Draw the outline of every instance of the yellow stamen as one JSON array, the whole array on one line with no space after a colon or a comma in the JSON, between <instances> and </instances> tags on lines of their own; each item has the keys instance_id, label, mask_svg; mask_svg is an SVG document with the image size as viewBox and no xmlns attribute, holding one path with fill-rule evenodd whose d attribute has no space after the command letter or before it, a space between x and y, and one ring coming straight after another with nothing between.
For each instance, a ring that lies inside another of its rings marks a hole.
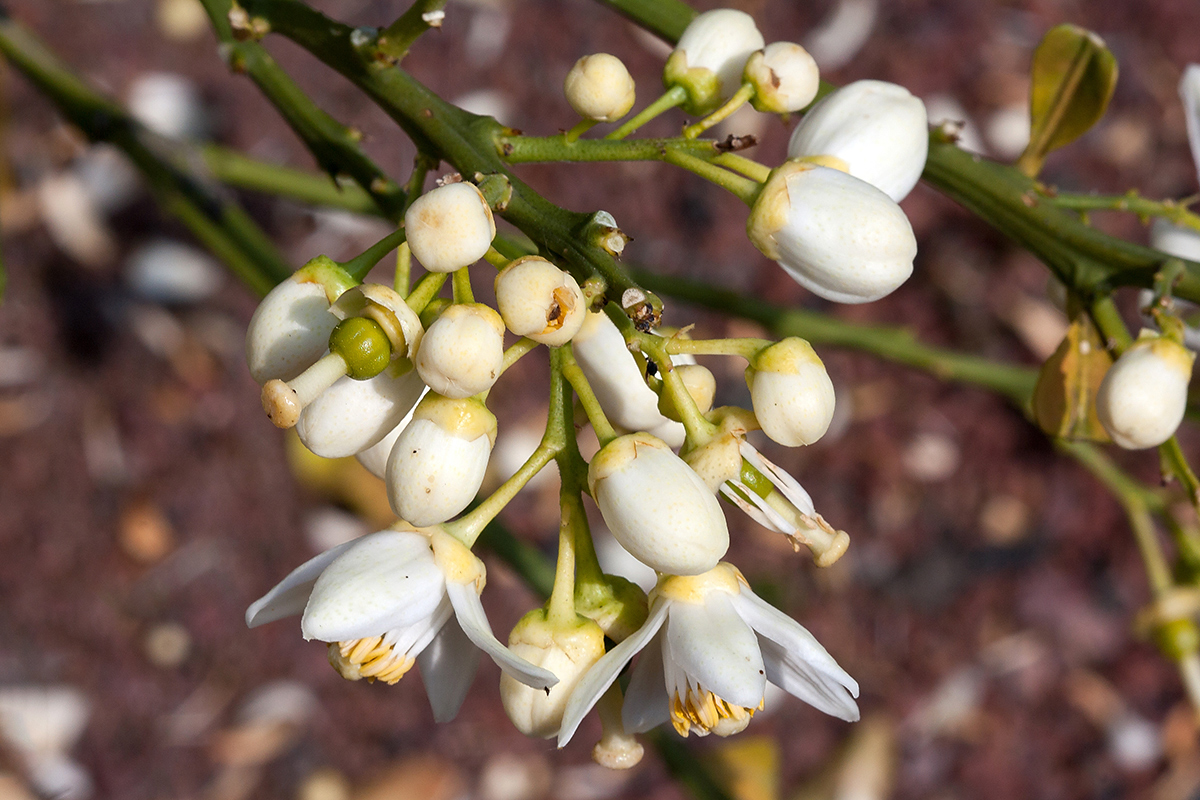
<instances>
[{"instance_id":1,"label":"yellow stamen","mask_svg":"<svg viewBox=\"0 0 1200 800\"><path fill-rule=\"evenodd\" d=\"M381 680L390 685L396 683L411 669L415 662L414 658L404 653L397 653L391 644L387 643L382 636L377 636L329 644L329 663L347 680L359 680L365 678L370 681Z\"/></svg>"},{"instance_id":2,"label":"yellow stamen","mask_svg":"<svg viewBox=\"0 0 1200 800\"><path fill-rule=\"evenodd\" d=\"M681 698L677 691L670 700L671 722L677 732L685 737L694 729L697 735L704 736L711 732L723 737L737 733L745 728L756 711L763 709L763 701L756 709L731 704L701 687L694 689L689 686L685 691L685 697Z\"/></svg>"}]
</instances>

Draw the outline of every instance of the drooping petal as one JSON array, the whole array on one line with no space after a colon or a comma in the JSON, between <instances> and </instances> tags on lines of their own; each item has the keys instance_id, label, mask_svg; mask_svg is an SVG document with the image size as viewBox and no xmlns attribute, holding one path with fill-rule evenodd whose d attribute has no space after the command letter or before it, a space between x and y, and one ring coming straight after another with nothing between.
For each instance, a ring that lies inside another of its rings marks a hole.
<instances>
[{"instance_id":1,"label":"drooping petal","mask_svg":"<svg viewBox=\"0 0 1200 800\"><path fill-rule=\"evenodd\" d=\"M452 614L433 640L417 657L424 685L432 708L435 721L440 723L454 720L474 679L480 661L480 650L467 637Z\"/></svg>"},{"instance_id":2,"label":"drooping petal","mask_svg":"<svg viewBox=\"0 0 1200 800\"><path fill-rule=\"evenodd\" d=\"M682 602L672 603L666 632L670 655L689 678L728 703L748 708L757 708L764 697L766 677L758 641L750 627L730 604L731 595L721 591L709 591L703 604ZM667 686L668 695L673 687Z\"/></svg>"},{"instance_id":3,"label":"drooping petal","mask_svg":"<svg viewBox=\"0 0 1200 800\"><path fill-rule=\"evenodd\" d=\"M315 584L302 620L304 638L330 642L343 641L379 635L389 630L410 626L434 613L444 594L445 579L434 561L428 538L412 532L381 531L358 540L328 567Z\"/></svg>"},{"instance_id":4,"label":"drooping petal","mask_svg":"<svg viewBox=\"0 0 1200 800\"><path fill-rule=\"evenodd\" d=\"M660 600L651 607L649 615L642 627L632 634L602 657L580 681L565 708L558 738L558 748L564 747L572 738L583 718L615 680L627 663L648 644L665 622L671 603Z\"/></svg>"},{"instance_id":5,"label":"drooping petal","mask_svg":"<svg viewBox=\"0 0 1200 800\"><path fill-rule=\"evenodd\" d=\"M626 732L631 734L642 733L669 721L670 717L669 700L664 683L663 658L661 638L655 636L645 648L632 672L622 708L622 721Z\"/></svg>"},{"instance_id":6,"label":"drooping petal","mask_svg":"<svg viewBox=\"0 0 1200 800\"><path fill-rule=\"evenodd\" d=\"M485 652L504 671L520 682L535 688L542 689L555 685L559 680L553 673L516 656L496 638L490 626L474 583L459 583L447 581L446 589L454 608L454 613L464 633L474 645Z\"/></svg>"},{"instance_id":7,"label":"drooping petal","mask_svg":"<svg viewBox=\"0 0 1200 800\"><path fill-rule=\"evenodd\" d=\"M858 696L859 688L857 682L841 668L820 643L801 625L748 590L730 598L734 608L759 636L768 680L826 713L850 721L857 720L860 714L853 698Z\"/></svg>"},{"instance_id":8,"label":"drooping petal","mask_svg":"<svg viewBox=\"0 0 1200 800\"><path fill-rule=\"evenodd\" d=\"M247 626L253 628L280 619L299 614L304 610L315 582L328 565L359 540L352 540L325 551L296 568L266 594L248 607L245 617Z\"/></svg>"}]
</instances>

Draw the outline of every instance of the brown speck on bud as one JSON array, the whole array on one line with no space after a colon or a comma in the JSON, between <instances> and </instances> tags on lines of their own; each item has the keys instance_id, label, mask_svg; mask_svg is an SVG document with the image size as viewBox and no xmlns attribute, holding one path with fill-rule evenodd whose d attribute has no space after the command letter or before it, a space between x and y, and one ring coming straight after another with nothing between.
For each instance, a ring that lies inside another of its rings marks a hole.
<instances>
[{"instance_id":1,"label":"brown speck on bud","mask_svg":"<svg viewBox=\"0 0 1200 800\"><path fill-rule=\"evenodd\" d=\"M296 391L286 383L278 379L272 379L263 386L261 396L262 406L268 417L277 428L288 429L295 426L303 409L299 402Z\"/></svg>"}]
</instances>

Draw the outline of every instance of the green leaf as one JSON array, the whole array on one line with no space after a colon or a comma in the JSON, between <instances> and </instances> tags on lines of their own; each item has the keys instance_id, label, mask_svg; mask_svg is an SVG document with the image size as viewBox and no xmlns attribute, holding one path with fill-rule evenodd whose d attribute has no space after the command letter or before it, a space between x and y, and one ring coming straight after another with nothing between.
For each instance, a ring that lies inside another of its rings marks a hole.
<instances>
[{"instance_id":1,"label":"green leaf","mask_svg":"<svg viewBox=\"0 0 1200 800\"><path fill-rule=\"evenodd\" d=\"M1100 37L1094 33L1070 24L1062 24L1048 31L1034 53L1031 71L1031 136L1029 145L1016 164L1030 178L1037 175L1047 154L1074 141L1093 126L1103 115L1113 94L1118 74L1116 59Z\"/></svg>"}]
</instances>

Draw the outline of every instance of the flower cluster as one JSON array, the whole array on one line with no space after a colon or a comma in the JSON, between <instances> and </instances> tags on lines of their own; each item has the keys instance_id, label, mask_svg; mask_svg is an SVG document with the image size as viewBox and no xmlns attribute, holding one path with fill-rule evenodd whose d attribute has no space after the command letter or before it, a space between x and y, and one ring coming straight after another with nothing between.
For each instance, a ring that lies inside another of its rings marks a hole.
<instances>
[{"instance_id":1,"label":"flower cluster","mask_svg":"<svg viewBox=\"0 0 1200 800\"><path fill-rule=\"evenodd\" d=\"M857 720L857 684L803 627L756 596L739 570L725 560L731 539L722 499L828 567L846 551L850 537L825 521L802 486L750 443L753 430L786 448L812 445L829 429L834 409L834 386L813 347L799 338L701 340L660 328L655 300L634 287L613 298L604 278L554 263L549 252L506 258L514 243L498 244L486 176L475 175L478 185L453 176L412 202L405 214L396 287L358 282L365 270L318 257L270 293L256 311L247 333L247 359L269 417L321 457L355 456L386 485L396 524L326 552L297 568L246 612L251 627L300 613L303 636L326 643L330 662L344 678L397 682L418 663L437 720L451 719L463 702L482 650L502 668L501 697L515 727L529 735L570 741L587 712L599 703L604 734L593 755L608 766L631 767L641 752L632 735L669 721L680 734L738 733L763 706L767 681L839 719ZM909 222L896 204L915 184L926 157L924 106L898 86L865 80L827 96L809 110L792 137L787 163L760 174L747 228L753 242L805 286L834 301L863 302L889 293L910 274L916 246ZM705 118L701 130L743 101L769 113L794 113L813 103L819 84L815 62L797 44L765 43L750 17L722 9L696 17L663 70L668 103ZM558 570L549 603L526 614L502 644L495 636L479 601L487 573L471 548L483 527L552 459L561 474L563 507ZM508 366L542 344L550 351L550 418L540 448L498 489L473 509L499 430L487 397ZM634 106L634 83L619 59L598 53L581 59L566 77L566 98L584 120L566 135L569 142L595 123L618 121ZM651 594L599 569L580 498L589 495L618 543L660 575ZM694 355L743 357L752 408L713 407L717 379ZM474 300L470 270L481 258L496 267L494 307ZM618 255L627 240L609 215L593 217L603 248ZM585 415L600 446L589 462L581 458L573 416ZM625 698L615 678L637 656ZM427 273L408 291L414 259ZM454 295L439 296L450 279Z\"/></svg>"}]
</instances>

